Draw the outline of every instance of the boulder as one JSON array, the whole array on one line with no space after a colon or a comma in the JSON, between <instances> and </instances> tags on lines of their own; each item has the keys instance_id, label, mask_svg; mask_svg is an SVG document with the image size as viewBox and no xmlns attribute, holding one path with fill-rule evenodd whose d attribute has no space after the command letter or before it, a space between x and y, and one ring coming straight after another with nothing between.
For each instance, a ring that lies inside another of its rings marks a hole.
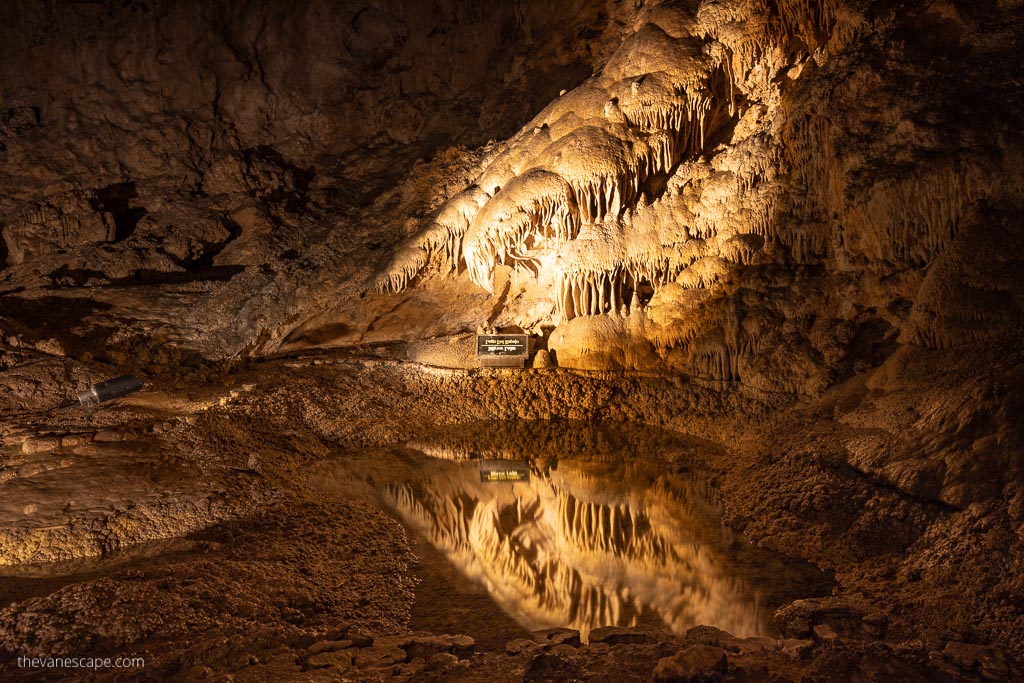
<instances>
[{"instance_id":1,"label":"boulder","mask_svg":"<svg viewBox=\"0 0 1024 683\"><path fill-rule=\"evenodd\" d=\"M655 644L667 638L666 634L650 629L638 627L601 627L590 631L589 638L589 643L606 643L614 645Z\"/></svg>"},{"instance_id":2,"label":"boulder","mask_svg":"<svg viewBox=\"0 0 1024 683\"><path fill-rule=\"evenodd\" d=\"M727 669L727 652L721 648L707 645L694 645L686 648L671 657L667 657L660 660L654 670L653 678L656 683L710 683L721 680Z\"/></svg>"}]
</instances>

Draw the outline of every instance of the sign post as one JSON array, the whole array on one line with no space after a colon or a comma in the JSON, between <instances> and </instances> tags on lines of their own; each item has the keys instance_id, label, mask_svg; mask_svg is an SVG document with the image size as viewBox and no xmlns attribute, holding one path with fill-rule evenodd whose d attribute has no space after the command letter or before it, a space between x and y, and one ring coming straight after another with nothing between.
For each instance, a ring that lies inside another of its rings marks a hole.
<instances>
[{"instance_id":1,"label":"sign post","mask_svg":"<svg viewBox=\"0 0 1024 683\"><path fill-rule=\"evenodd\" d=\"M529 335L503 334L495 334L493 335L477 335L477 354L481 367L514 367L523 368L529 355Z\"/></svg>"}]
</instances>

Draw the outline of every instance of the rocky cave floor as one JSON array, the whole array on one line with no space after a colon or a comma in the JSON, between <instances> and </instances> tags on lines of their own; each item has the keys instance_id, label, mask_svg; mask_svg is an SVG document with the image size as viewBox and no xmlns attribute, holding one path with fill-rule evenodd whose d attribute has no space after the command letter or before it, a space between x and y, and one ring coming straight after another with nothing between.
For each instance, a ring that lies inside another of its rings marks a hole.
<instances>
[{"instance_id":1,"label":"rocky cave floor","mask_svg":"<svg viewBox=\"0 0 1024 683\"><path fill-rule=\"evenodd\" d=\"M400 348L367 347L186 370L153 378L142 392L88 414L77 408L46 414L69 377L110 375L113 368L60 358L3 371L0 381L31 403L6 407L2 451L4 556L27 564L5 568L0 584L0 670L5 680L35 680L40 674L16 666L16 656L144 656L144 671L97 671L89 680L688 680L701 672L731 681L1014 680L1024 651L1020 514L999 495L960 506L930 496L919 471L905 487L851 466L850 446L868 440L908 447L971 448L977 434L1005 440L1023 380L1019 350L993 349L988 372L980 377L959 353L903 349L872 374L837 386L815 401L800 401L651 375L563 370L449 370L405 362ZM324 485L317 463L370 449L393 449L436 424L510 418L625 422L671 429L717 442L724 452L705 462L723 499L726 522L757 544L833 572L837 583L832 596L795 601L774 615L780 638L738 638L704 625L679 637L645 628L600 628L582 645L577 632L510 633L507 643L485 633L448 634L408 630L417 590L417 560L404 527L344 482ZM932 410L934 432L920 432L923 410ZM871 429L857 425L863 415L876 416Z\"/></svg>"}]
</instances>

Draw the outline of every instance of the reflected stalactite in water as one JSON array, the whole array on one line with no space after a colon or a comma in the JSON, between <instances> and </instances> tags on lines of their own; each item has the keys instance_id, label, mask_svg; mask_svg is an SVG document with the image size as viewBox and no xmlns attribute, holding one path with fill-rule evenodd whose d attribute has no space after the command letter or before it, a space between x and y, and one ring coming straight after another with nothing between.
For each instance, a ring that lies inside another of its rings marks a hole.
<instances>
[{"instance_id":1,"label":"reflected stalactite in water","mask_svg":"<svg viewBox=\"0 0 1024 683\"><path fill-rule=\"evenodd\" d=\"M468 579L482 582L499 605L528 629L568 626L586 633L599 626L644 624L657 618L678 634L697 624L711 624L739 635L761 635L765 618L756 597L728 571L725 550L733 539L720 523L707 483L696 477L665 473L663 463L644 461L643 455L603 435L601 448L591 439L569 438L575 443L588 445L589 457L579 450L570 454L571 459L555 459L550 442L531 440L545 458L533 461L530 482L494 484L481 483L475 464L464 459L485 453L489 457L516 450L506 436L500 448L467 448L449 443L423 450L444 451L450 460L433 462L417 481L389 483L382 492L388 505L451 560Z\"/></svg>"}]
</instances>

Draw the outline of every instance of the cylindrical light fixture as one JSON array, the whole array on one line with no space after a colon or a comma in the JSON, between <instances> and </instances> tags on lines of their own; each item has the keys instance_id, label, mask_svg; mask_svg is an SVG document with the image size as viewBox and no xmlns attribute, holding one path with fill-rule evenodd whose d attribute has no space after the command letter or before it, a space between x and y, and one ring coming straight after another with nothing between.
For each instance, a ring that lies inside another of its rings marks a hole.
<instances>
[{"instance_id":1,"label":"cylindrical light fixture","mask_svg":"<svg viewBox=\"0 0 1024 683\"><path fill-rule=\"evenodd\" d=\"M142 388L142 380L132 375L125 375L97 383L78 393L78 400L82 406L91 407L97 404L130 394Z\"/></svg>"}]
</instances>

